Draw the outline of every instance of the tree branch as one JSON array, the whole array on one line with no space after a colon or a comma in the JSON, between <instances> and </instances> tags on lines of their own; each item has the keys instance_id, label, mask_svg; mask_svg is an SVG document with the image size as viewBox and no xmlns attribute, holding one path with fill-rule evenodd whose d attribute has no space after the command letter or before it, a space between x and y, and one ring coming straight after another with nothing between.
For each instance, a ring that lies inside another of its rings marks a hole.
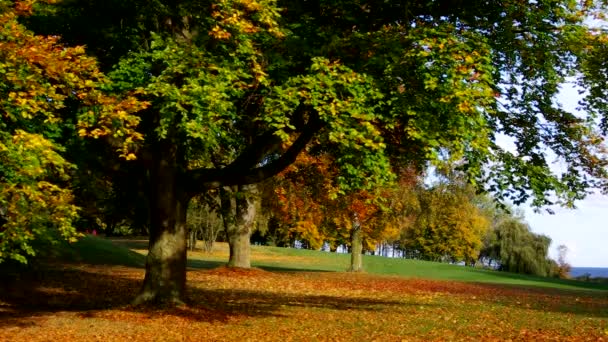
<instances>
[{"instance_id":1,"label":"tree branch","mask_svg":"<svg viewBox=\"0 0 608 342\"><path fill-rule=\"evenodd\" d=\"M278 138L272 133L266 133L261 136L251 145L247 148L229 165L223 168L203 168L187 171L185 177L185 183L189 193L194 194L198 194L209 188L217 188L222 186L251 184L260 182L279 173L295 161L300 152L302 152L317 132L321 130L323 126L323 122L319 119L318 112L310 113L307 124L303 126L300 134L291 146L278 158L264 165L256 167L272 150L272 146ZM262 141L265 136L267 138L271 136L266 142Z\"/></svg>"}]
</instances>

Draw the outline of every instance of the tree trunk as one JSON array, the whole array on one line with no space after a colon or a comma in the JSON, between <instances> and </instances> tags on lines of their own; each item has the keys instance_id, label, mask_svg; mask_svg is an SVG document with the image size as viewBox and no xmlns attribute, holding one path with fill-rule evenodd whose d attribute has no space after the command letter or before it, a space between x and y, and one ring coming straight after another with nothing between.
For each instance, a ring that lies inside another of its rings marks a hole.
<instances>
[{"instance_id":1,"label":"tree trunk","mask_svg":"<svg viewBox=\"0 0 608 342\"><path fill-rule=\"evenodd\" d=\"M247 185L243 186L224 187L222 198L222 211L230 253L228 267L251 268L250 255L250 239L253 226L255 222L257 189L255 185Z\"/></svg>"},{"instance_id":2,"label":"tree trunk","mask_svg":"<svg viewBox=\"0 0 608 342\"><path fill-rule=\"evenodd\" d=\"M140 304L150 302L179 304L183 303L185 296L187 249L187 231L186 220L187 208L189 199L185 193L179 179L177 150L174 145L167 141L157 143L154 150L155 155L151 162L150 175L151 179L150 214L150 230L149 251L146 262L146 272L142 289L133 304Z\"/></svg>"},{"instance_id":3,"label":"tree trunk","mask_svg":"<svg viewBox=\"0 0 608 342\"><path fill-rule=\"evenodd\" d=\"M195 230L191 230L189 233L189 247L190 251L194 251L196 247L197 236L197 231Z\"/></svg>"},{"instance_id":4,"label":"tree trunk","mask_svg":"<svg viewBox=\"0 0 608 342\"><path fill-rule=\"evenodd\" d=\"M351 236L351 263L349 271L354 272L359 272L363 271L362 260L362 235L361 226L356 216L353 221L352 231Z\"/></svg>"}]
</instances>

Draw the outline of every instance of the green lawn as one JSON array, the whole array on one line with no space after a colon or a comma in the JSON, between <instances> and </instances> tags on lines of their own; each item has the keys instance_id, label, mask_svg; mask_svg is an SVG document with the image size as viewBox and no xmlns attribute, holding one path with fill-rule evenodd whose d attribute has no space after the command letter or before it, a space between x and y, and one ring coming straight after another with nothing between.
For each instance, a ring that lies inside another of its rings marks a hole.
<instances>
[{"instance_id":1,"label":"green lawn","mask_svg":"<svg viewBox=\"0 0 608 342\"><path fill-rule=\"evenodd\" d=\"M392 275L410 278L414 278L502 284L532 287L541 287L577 290L608 290L608 285L571 280L539 277L434 262L365 255L364 260L364 271L369 274ZM258 246L252 246L252 266L273 271L319 271L342 272L348 269L351 255L289 248ZM70 247L80 251L81 259L93 263L99 263L118 264L130 266L143 266L145 262L142 254L146 253L147 242L143 239L114 239L112 243L105 239L89 236ZM211 253L204 253L200 251L189 252L189 266L193 268L201 268L206 269L218 267L226 263L228 256L228 249L225 243L217 243ZM131 248L139 253L121 247L123 246Z\"/></svg>"},{"instance_id":2,"label":"green lawn","mask_svg":"<svg viewBox=\"0 0 608 342\"><path fill-rule=\"evenodd\" d=\"M417 260L393 258L366 255L363 260L365 272L372 274L394 275L412 278L447 280L529 286L568 289L608 290L608 285L598 284L572 280L563 280L552 278L538 277L449 264ZM350 255L333 253L273 247L253 246L253 265L262 268L297 269L307 270L344 271L349 267ZM275 262L261 258L258 262L255 257L265 256L270 255L301 258L303 262L299 263L290 262L287 258L281 258ZM192 259L211 260L203 254L192 255Z\"/></svg>"}]
</instances>

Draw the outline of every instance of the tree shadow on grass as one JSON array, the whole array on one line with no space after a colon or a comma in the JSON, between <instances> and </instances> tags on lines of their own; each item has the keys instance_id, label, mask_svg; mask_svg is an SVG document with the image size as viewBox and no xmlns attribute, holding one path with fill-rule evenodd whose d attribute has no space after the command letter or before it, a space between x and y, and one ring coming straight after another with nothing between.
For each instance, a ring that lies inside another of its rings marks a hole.
<instances>
[{"instance_id":1,"label":"tree shadow on grass","mask_svg":"<svg viewBox=\"0 0 608 342\"><path fill-rule=\"evenodd\" d=\"M80 312L83 318L95 317L105 310L120 310L143 314L148 318L174 316L201 322L227 322L231 317L272 316L281 317L280 311L286 307L306 307L323 308L331 310L363 310L382 311L396 305L429 305L417 303L408 304L401 301L319 295L289 294L265 291L234 289L206 289L193 286L188 287L188 305L184 307L173 307L131 306L130 302L136 295L141 285L142 270L117 266L101 272L95 272L96 265L85 268L82 264L79 268L64 266L51 267L40 272L23 275L17 280L5 281L0 284L0 330L4 327L23 327L37 324L36 318L63 311L72 312Z\"/></svg>"},{"instance_id":2,"label":"tree shadow on grass","mask_svg":"<svg viewBox=\"0 0 608 342\"><path fill-rule=\"evenodd\" d=\"M149 246L149 241L148 237L137 237L133 238L129 237L107 237L105 239L117 245L130 249L147 250Z\"/></svg>"},{"instance_id":3,"label":"tree shadow on grass","mask_svg":"<svg viewBox=\"0 0 608 342\"><path fill-rule=\"evenodd\" d=\"M198 259L190 259L190 257L187 261L187 267L193 269L207 270L217 268L226 265L226 262L215 261L211 261Z\"/></svg>"},{"instance_id":4,"label":"tree shadow on grass","mask_svg":"<svg viewBox=\"0 0 608 342\"><path fill-rule=\"evenodd\" d=\"M334 271L312 268L295 268L283 266L265 265L254 265L254 267L260 269L271 272L289 273L318 272L334 272ZM213 269L227 265L228 264L225 262L197 259L188 258L187 262L187 266L191 269L208 270Z\"/></svg>"},{"instance_id":5,"label":"tree shadow on grass","mask_svg":"<svg viewBox=\"0 0 608 342\"><path fill-rule=\"evenodd\" d=\"M434 306L438 305L413 301L405 301L396 291L394 300L365 297L348 296L348 287L344 288L345 297L319 294L288 293L263 288L259 290L231 288L222 289L201 287L200 282L191 283L188 289L188 305L184 307L132 307L129 302L136 296L142 282L143 270L121 266L75 265L56 264L12 278L0 277L0 327L25 327L38 324L37 319L62 311L79 313L82 318L103 316L106 310L124 311L151 318L173 316L194 321L222 323L234 317L282 317L285 308L311 308L344 311L359 310L390 314L393 310L407 306ZM542 297L538 305L533 305L532 309L568 313L590 317L608 317L608 302L603 300L589 306L568 302L561 305L558 298L558 304L547 306ZM537 302L537 296L522 290L521 293L499 293L500 304L509 307L521 306L522 294ZM450 284L440 284L435 288L422 288L421 291L450 293ZM482 292L498 289L498 285L478 284ZM233 277L227 272L216 272L221 277ZM265 276L263 271L255 271L251 276ZM220 262L201 265L208 267L217 266ZM467 295L466 289L461 289L457 294ZM235 276L233 281L238 282L239 278ZM405 279L397 281L409 282Z\"/></svg>"},{"instance_id":6,"label":"tree shadow on grass","mask_svg":"<svg viewBox=\"0 0 608 342\"><path fill-rule=\"evenodd\" d=\"M256 266L256 267L266 271L272 272L291 273L304 273L308 272L321 273L335 273L334 271L321 269L309 268L293 268L281 266L260 265Z\"/></svg>"}]
</instances>

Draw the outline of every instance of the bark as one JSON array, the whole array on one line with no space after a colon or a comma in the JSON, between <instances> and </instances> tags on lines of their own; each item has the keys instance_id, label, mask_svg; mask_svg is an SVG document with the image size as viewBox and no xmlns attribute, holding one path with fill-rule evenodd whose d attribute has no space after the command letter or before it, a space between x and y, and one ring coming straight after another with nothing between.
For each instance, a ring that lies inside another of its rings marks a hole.
<instances>
[{"instance_id":1,"label":"bark","mask_svg":"<svg viewBox=\"0 0 608 342\"><path fill-rule=\"evenodd\" d=\"M156 155L150 168L151 185L150 208L150 232L149 251L146 262L146 272L142 289L133 304L140 304L149 302L179 304L183 303L185 296L187 248L187 237L186 214L189 199L183 190L183 185L179 183L178 153L177 148L167 140L157 144L154 150Z\"/></svg>"},{"instance_id":2,"label":"bark","mask_svg":"<svg viewBox=\"0 0 608 342\"><path fill-rule=\"evenodd\" d=\"M228 267L251 268L250 255L250 239L256 215L256 202L257 191L255 185L224 187L222 197L222 211L230 252Z\"/></svg>"},{"instance_id":3,"label":"bark","mask_svg":"<svg viewBox=\"0 0 608 342\"><path fill-rule=\"evenodd\" d=\"M356 217L353 221L353 225L351 235L351 263L349 271L354 272L359 272L363 271L362 260L362 235L361 226Z\"/></svg>"}]
</instances>

